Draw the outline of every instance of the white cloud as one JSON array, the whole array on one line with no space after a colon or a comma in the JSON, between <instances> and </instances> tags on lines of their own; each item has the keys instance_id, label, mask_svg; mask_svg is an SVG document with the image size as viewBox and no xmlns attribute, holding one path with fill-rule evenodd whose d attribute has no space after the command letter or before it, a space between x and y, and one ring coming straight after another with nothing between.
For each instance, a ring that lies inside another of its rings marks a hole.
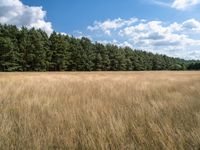
<instances>
[{"instance_id":1,"label":"white cloud","mask_svg":"<svg viewBox=\"0 0 200 150\"><path fill-rule=\"evenodd\" d=\"M183 10L190 8L190 7L195 5L200 4L200 0L176 0L172 3L171 7L176 9Z\"/></svg>"},{"instance_id":2,"label":"white cloud","mask_svg":"<svg viewBox=\"0 0 200 150\"><path fill-rule=\"evenodd\" d=\"M35 27L33 28L39 29L39 28L45 31L49 34L53 31L52 26L50 22L46 22L45 19L46 15L46 11L43 10L42 7L29 6L25 5L19 0L1 0L0 3L0 23L7 24L13 24L19 26L17 27L25 26L29 28Z\"/></svg>"},{"instance_id":3,"label":"white cloud","mask_svg":"<svg viewBox=\"0 0 200 150\"><path fill-rule=\"evenodd\" d=\"M113 41L105 40L100 40L96 41L98 42L105 45L107 44L111 44L118 45L120 47L127 47L134 48L132 44L127 41L121 42L120 42L115 39L111 40Z\"/></svg>"},{"instance_id":4,"label":"white cloud","mask_svg":"<svg viewBox=\"0 0 200 150\"><path fill-rule=\"evenodd\" d=\"M111 33L111 30L115 30L122 27L126 25L130 25L138 21L138 19L136 18L130 18L129 20L125 20L120 18L112 20L109 19L103 22L101 22L95 21L93 25L94 26L88 26L88 28L87 29L91 31L99 30L99 29L103 30L104 33L108 35L112 34Z\"/></svg>"},{"instance_id":5,"label":"white cloud","mask_svg":"<svg viewBox=\"0 0 200 150\"><path fill-rule=\"evenodd\" d=\"M185 20L187 21L183 22L182 26L185 30L188 29L186 30L191 30L196 32L200 32L200 22L194 19L188 19L190 20Z\"/></svg>"},{"instance_id":6,"label":"white cloud","mask_svg":"<svg viewBox=\"0 0 200 150\"><path fill-rule=\"evenodd\" d=\"M98 41L102 39L104 43L112 43L116 44L120 46L128 46L132 48L147 50L156 53L166 54L170 56L179 57L189 59L187 58L196 59L200 59L200 35L199 37L200 29L200 21L193 19L189 19L179 23L175 22L168 24L164 22L160 21L143 21L138 18L136 23L130 24L124 24L121 26L112 26L113 30L109 30L109 35L105 32L105 28L101 28L105 22L98 22L98 28L95 28L95 30L91 30L90 36L94 38L93 39ZM115 22L116 19L112 20L109 20L109 22ZM191 56L194 54L199 54L195 56ZM122 20L125 22L129 20ZM100 33L103 36L99 36Z\"/></svg>"},{"instance_id":7,"label":"white cloud","mask_svg":"<svg viewBox=\"0 0 200 150\"><path fill-rule=\"evenodd\" d=\"M166 7L170 7L178 10L186 10L196 5L200 4L200 0L174 0L171 2L167 2L163 0L151 0L151 2L153 2L155 4Z\"/></svg>"}]
</instances>

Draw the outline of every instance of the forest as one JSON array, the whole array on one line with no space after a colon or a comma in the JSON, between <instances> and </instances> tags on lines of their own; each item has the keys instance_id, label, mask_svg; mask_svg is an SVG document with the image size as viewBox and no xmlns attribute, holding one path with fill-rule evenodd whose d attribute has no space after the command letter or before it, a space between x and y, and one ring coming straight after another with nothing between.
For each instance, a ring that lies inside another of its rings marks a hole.
<instances>
[{"instance_id":1,"label":"forest","mask_svg":"<svg viewBox=\"0 0 200 150\"><path fill-rule=\"evenodd\" d=\"M155 54L148 52L140 50L134 50L128 47L119 47L110 43L105 45L97 42L93 43L90 39L83 37L80 39L75 37L54 32L49 36L43 31L39 29L28 29L25 27L20 28L20 29L13 25L0 25L0 71L46 71L137 71L160 70L200 70L200 61L190 60L186 60L177 58L169 57L165 55Z\"/></svg>"}]
</instances>

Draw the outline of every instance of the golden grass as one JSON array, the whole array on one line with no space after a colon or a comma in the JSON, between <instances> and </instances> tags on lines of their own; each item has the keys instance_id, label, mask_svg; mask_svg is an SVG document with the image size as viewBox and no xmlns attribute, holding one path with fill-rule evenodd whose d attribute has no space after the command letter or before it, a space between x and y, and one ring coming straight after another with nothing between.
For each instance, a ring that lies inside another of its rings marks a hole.
<instances>
[{"instance_id":1,"label":"golden grass","mask_svg":"<svg viewBox=\"0 0 200 150\"><path fill-rule=\"evenodd\" d=\"M143 149L164 149L168 150L179 149L200 149L200 72L102 72L95 72L93 73L0 73L0 149L4 150L9 149L39 150L50 149L87 149L91 150L100 149L111 149L115 150L132 149L138 150Z\"/></svg>"}]
</instances>

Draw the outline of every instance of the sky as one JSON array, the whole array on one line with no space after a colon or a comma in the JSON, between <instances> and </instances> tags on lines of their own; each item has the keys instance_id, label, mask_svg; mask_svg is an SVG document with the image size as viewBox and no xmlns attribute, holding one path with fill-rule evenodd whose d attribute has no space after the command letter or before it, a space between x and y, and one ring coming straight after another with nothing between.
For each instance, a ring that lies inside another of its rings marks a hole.
<instances>
[{"instance_id":1,"label":"sky","mask_svg":"<svg viewBox=\"0 0 200 150\"><path fill-rule=\"evenodd\" d=\"M64 34L72 35L78 38L84 37L88 37L94 42L96 41L104 44L111 43L123 47L128 46L134 49L146 50L154 53L165 54L169 56L187 59L200 59L200 0L56 0L0 0L0 23L5 24L13 24L19 27L24 26L28 28L39 28L46 31L49 36L54 31Z\"/></svg>"}]
</instances>

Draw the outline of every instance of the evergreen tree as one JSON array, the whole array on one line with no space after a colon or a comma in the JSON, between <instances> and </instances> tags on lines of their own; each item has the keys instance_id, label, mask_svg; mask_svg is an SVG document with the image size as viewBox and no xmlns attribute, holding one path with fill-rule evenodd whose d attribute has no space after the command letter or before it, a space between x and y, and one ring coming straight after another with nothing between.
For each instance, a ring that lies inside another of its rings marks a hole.
<instances>
[{"instance_id":1,"label":"evergreen tree","mask_svg":"<svg viewBox=\"0 0 200 150\"><path fill-rule=\"evenodd\" d=\"M94 70L94 59L95 61L94 47L90 40L87 38L83 37L80 42L81 42L82 47L84 51L83 50L83 54L82 58L84 62L84 67L83 65L84 70L90 71Z\"/></svg>"},{"instance_id":2,"label":"evergreen tree","mask_svg":"<svg viewBox=\"0 0 200 150\"><path fill-rule=\"evenodd\" d=\"M102 66L103 68L102 63L102 58L100 53L97 53L97 55L95 61L95 69L96 71L100 71L103 70Z\"/></svg>"},{"instance_id":3,"label":"evergreen tree","mask_svg":"<svg viewBox=\"0 0 200 150\"><path fill-rule=\"evenodd\" d=\"M5 26L0 25L0 70L3 71L21 71L22 69L20 63L21 58L20 57L20 53L19 53L17 37L18 37L19 31L16 27L17 26L13 26L9 25L10 26L4 25Z\"/></svg>"},{"instance_id":4,"label":"evergreen tree","mask_svg":"<svg viewBox=\"0 0 200 150\"><path fill-rule=\"evenodd\" d=\"M0 70L3 71L19 71L21 67L18 63L19 54L15 50L14 44L12 42L10 38L4 38L0 37Z\"/></svg>"},{"instance_id":5,"label":"evergreen tree","mask_svg":"<svg viewBox=\"0 0 200 150\"><path fill-rule=\"evenodd\" d=\"M100 54L101 56L101 60L102 58L101 63L101 70L104 71L109 71L110 69L110 65L109 52L104 45L99 43L95 43L95 52L96 54Z\"/></svg>"},{"instance_id":6,"label":"evergreen tree","mask_svg":"<svg viewBox=\"0 0 200 150\"><path fill-rule=\"evenodd\" d=\"M42 30L30 29L23 27L19 30L16 26L8 25L0 25L0 71L126 71L137 70L135 71L148 70L200 70L200 61L190 60L187 61L182 59L177 58L169 57L165 55L153 54L153 53L136 50L132 50L132 49L128 47L123 48L115 45L110 44L104 45L100 43L92 43L89 39L84 37L80 39L75 38L64 35L54 32L48 37L46 33Z\"/></svg>"},{"instance_id":7,"label":"evergreen tree","mask_svg":"<svg viewBox=\"0 0 200 150\"><path fill-rule=\"evenodd\" d=\"M69 47L69 44L65 36L60 34L58 34L55 32L53 32L50 37L49 39L50 41L50 49L51 61L50 70L55 71L60 71L69 70L69 59L70 55L68 51Z\"/></svg>"}]
</instances>

